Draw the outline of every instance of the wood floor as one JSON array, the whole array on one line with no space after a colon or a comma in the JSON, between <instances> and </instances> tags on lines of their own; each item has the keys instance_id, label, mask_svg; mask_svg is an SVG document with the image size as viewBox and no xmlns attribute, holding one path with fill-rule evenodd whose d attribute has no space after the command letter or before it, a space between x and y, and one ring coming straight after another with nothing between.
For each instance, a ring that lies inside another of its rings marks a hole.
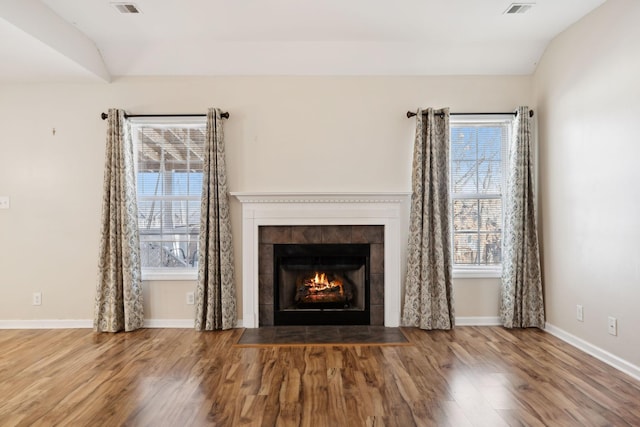
<instances>
[{"instance_id":1,"label":"wood floor","mask_svg":"<svg viewBox=\"0 0 640 427\"><path fill-rule=\"evenodd\" d=\"M640 426L640 383L549 335L537 330L511 331L496 327L459 327L452 332L403 329L413 346L324 346L239 348L233 346L243 330L206 333L174 329L150 329L124 334L95 334L88 330L0 330L0 426L193 426L208 425L231 426L456 426L544 425L549 426Z\"/></svg>"}]
</instances>

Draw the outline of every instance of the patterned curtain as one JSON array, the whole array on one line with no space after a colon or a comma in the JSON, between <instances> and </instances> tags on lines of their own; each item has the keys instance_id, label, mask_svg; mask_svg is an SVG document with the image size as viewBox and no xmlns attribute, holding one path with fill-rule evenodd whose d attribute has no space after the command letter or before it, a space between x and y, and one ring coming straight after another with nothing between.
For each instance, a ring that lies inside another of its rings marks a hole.
<instances>
[{"instance_id":1,"label":"patterned curtain","mask_svg":"<svg viewBox=\"0 0 640 427\"><path fill-rule=\"evenodd\" d=\"M212 108L208 110L207 118L201 211L201 224L199 246L198 282L196 296L196 317L195 326L197 330L229 329L235 327L237 315L232 244L225 161L223 128L222 123L221 110Z\"/></svg>"},{"instance_id":2,"label":"patterned curtain","mask_svg":"<svg viewBox=\"0 0 640 427\"><path fill-rule=\"evenodd\" d=\"M137 218L138 217L133 143L125 127L124 111L111 108L108 112L108 128L106 144L103 203L102 210L102 232L100 245L99 274L95 303L94 330L98 332L116 332L121 330L130 331L143 327L144 322L139 241Z\"/></svg>"},{"instance_id":3,"label":"patterned curtain","mask_svg":"<svg viewBox=\"0 0 640 427\"><path fill-rule=\"evenodd\" d=\"M449 221L450 211L449 180L449 109L435 110L429 108L424 112L418 109L413 163L412 190L407 275L405 283L405 298L403 312L403 325L414 326L424 329L451 329L454 325L454 315L452 285L451 242Z\"/></svg>"},{"instance_id":4,"label":"patterned curtain","mask_svg":"<svg viewBox=\"0 0 640 427\"><path fill-rule=\"evenodd\" d=\"M510 148L508 181L505 208L505 224L503 250L502 296L500 314L503 325L509 328L544 327L544 309L535 208L533 189L533 172L530 121L528 107L519 107L517 116L514 122L514 130Z\"/></svg>"}]
</instances>

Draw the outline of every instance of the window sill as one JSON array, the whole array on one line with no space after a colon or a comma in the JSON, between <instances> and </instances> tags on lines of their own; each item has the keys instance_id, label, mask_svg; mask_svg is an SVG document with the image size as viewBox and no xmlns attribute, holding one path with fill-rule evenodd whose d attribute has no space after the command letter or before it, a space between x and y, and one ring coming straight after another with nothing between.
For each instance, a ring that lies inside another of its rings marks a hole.
<instances>
[{"instance_id":1,"label":"window sill","mask_svg":"<svg viewBox=\"0 0 640 427\"><path fill-rule=\"evenodd\" d=\"M197 269L182 269L174 271L170 269L142 269L142 281L196 281L198 277Z\"/></svg>"},{"instance_id":2,"label":"window sill","mask_svg":"<svg viewBox=\"0 0 640 427\"><path fill-rule=\"evenodd\" d=\"M461 278L501 278L502 274L502 268L474 268L454 267L452 276L454 279Z\"/></svg>"}]
</instances>

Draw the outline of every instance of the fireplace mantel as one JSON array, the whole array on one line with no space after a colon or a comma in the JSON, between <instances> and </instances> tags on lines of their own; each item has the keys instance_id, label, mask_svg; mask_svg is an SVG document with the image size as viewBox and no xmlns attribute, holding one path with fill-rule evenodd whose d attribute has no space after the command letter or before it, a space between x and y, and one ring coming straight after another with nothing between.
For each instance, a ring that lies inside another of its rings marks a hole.
<instances>
[{"instance_id":1,"label":"fireplace mantel","mask_svg":"<svg viewBox=\"0 0 640 427\"><path fill-rule=\"evenodd\" d=\"M242 327L255 328L259 326L258 309L259 281L258 272L259 226L288 225L384 225L384 284L385 288L384 325L390 327L400 326L401 292L402 239L407 218L410 193L406 192L362 193L267 193L234 192L230 193L242 203L242 240L243 308Z\"/></svg>"}]
</instances>

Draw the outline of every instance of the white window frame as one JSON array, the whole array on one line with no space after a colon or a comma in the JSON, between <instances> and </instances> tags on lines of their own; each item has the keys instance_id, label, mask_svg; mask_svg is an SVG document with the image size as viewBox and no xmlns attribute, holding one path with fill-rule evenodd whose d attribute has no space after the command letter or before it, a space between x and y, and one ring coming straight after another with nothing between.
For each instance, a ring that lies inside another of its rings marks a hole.
<instances>
[{"instance_id":1,"label":"white window frame","mask_svg":"<svg viewBox=\"0 0 640 427\"><path fill-rule=\"evenodd\" d=\"M134 136L136 128L143 127L168 128L183 127L202 127L206 126L206 117L138 117L128 119L130 128L129 131L132 138L134 138L134 144L138 144ZM158 268L142 267L142 281L190 281L197 280L198 276L198 267L181 268L163 267ZM138 177L138 151L136 146L134 152L135 174L137 180Z\"/></svg>"},{"instance_id":2,"label":"white window frame","mask_svg":"<svg viewBox=\"0 0 640 427\"><path fill-rule=\"evenodd\" d=\"M503 155L502 172L502 192L500 196L503 202L502 217L501 245L504 234L504 205L507 179L509 148L509 142L512 136L512 125L514 116L509 114L501 115L479 115L450 116L450 132L453 133L453 128L467 124L480 124L485 123L489 125L497 123L504 123L509 125L505 127L509 132L506 139L506 146L502 150ZM450 226L450 234L452 248L451 252L453 271L453 278L500 278L502 274L502 265L456 265L454 262L454 246L453 207L453 200L465 197L454 196L452 185L452 178L449 181L449 192L451 201ZM485 196L477 194L473 197L477 199L488 198L494 199L496 196ZM450 151L450 167L453 159Z\"/></svg>"}]
</instances>

